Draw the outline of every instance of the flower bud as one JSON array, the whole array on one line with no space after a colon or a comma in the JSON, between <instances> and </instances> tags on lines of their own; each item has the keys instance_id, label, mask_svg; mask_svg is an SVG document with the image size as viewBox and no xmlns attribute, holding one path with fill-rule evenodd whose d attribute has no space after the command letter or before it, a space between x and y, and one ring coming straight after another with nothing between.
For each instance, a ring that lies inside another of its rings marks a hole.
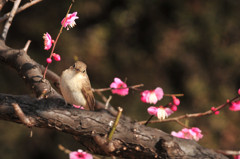
<instances>
[{"instance_id":1,"label":"flower bud","mask_svg":"<svg viewBox=\"0 0 240 159\"><path fill-rule=\"evenodd\" d=\"M47 58L46 61L48 63L52 63L52 59L51 58Z\"/></svg>"}]
</instances>

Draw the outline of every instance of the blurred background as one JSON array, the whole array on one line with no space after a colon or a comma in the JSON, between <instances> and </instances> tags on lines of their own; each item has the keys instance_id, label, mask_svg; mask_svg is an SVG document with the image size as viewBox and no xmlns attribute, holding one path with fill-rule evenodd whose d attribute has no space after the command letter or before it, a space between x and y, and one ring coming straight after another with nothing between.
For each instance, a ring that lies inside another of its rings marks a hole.
<instances>
[{"instance_id":1,"label":"blurred background","mask_svg":"<svg viewBox=\"0 0 240 159\"><path fill-rule=\"evenodd\" d=\"M88 73L93 88L107 88L116 76L123 80L127 79L127 85L144 84L142 90L162 87L165 93L181 93L185 95L180 98L181 102L177 112L172 115L172 117L189 113L203 112L214 106L222 104L235 96L240 85L240 1L216 0L211 1L191 0L180 1L156 0L147 1L143 0L116 0L112 1L96 0L79 0L74 3L71 12L77 11L79 18L76 26L68 31L64 30L58 42L55 52L61 55L62 60L58 62L54 61L49 68L60 75L62 71L73 64L75 60L83 60L88 66ZM65 15L70 4L69 1L46 0L18 14L13 21L6 42L8 46L18 49L23 48L28 39L32 41L28 53L32 58L41 64L45 64L50 52L43 49L43 41L42 37L45 32L50 33L55 39L61 26L60 22ZM71 136L52 130L33 128L33 138L29 137L31 130L22 125L4 121L0 121L0 157L6 159L18 158L31 159L49 158L67 159L67 155L57 149L58 143L72 150L77 150L81 146ZM198 143L205 147L215 149L224 149L239 150L240 137L239 112L232 112L225 108L220 114L189 120L189 126L198 127L202 130L204 137ZM131 90L129 95L124 97L114 95L111 104L115 106L121 106L124 110L124 114L137 121L146 120L149 116L146 110L150 105L140 102L140 92ZM18 76L16 71L2 64L0 70L0 92L11 94L32 94L24 82ZM181 130L181 126L175 123L149 124L168 133ZM156 106L165 104L171 101L171 97L164 97ZM3 9L1 15L9 11L12 6L10 1ZM104 92L107 98L112 92ZM99 96L95 95L96 99L101 100Z\"/></svg>"}]
</instances>

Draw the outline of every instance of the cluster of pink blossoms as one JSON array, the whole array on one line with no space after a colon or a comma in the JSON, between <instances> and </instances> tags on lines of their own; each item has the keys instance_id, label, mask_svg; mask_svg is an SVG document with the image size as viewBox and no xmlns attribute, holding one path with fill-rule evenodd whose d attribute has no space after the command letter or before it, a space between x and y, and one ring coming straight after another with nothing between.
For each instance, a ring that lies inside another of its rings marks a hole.
<instances>
[{"instance_id":1,"label":"cluster of pink blossoms","mask_svg":"<svg viewBox=\"0 0 240 159\"><path fill-rule=\"evenodd\" d=\"M184 127L181 131L177 132L174 131L170 133L172 134L170 135L180 138L195 140L197 141L203 137L203 136L200 129L196 127L192 127L191 129L185 128Z\"/></svg>"},{"instance_id":2,"label":"cluster of pink blossoms","mask_svg":"<svg viewBox=\"0 0 240 159\"><path fill-rule=\"evenodd\" d=\"M148 113L155 116L160 120L162 120L171 115L173 112L177 111L177 107L180 105L180 101L176 96L172 95L172 102L171 102L166 106L158 106L160 107L151 106L147 109ZM154 104L155 104L160 100L163 98L164 94L163 89L159 87L155 88L157 89L151 90L146 90L142 92L141 93L141 101L145 103ZM190 129L184 128L180 131L178 132L174 132L174 130L171 134L176 137L188 139L193 139L197 141L203 137L203 136L200 129L196 127L194 127ZM114 78L114 83L113 81L110 85L110 88L112 88L112 92L113 94L117 94L123 96L127 95L129 91L129 89L127 86L127 84L122 81L118 78Z\"/></svg>"},{"instance_id":3,"label":"cluster of pink blossoms","mask_svg":"<svg viewBox=\"0 0 240 159\"><path fill-rule=\"evenodd\" d=\"M77 14L77 12L75 12L71 14L68 14L66 18L65 18L61 21L61 25L66 28L68 29L66 30L68 30L76 25L75 20L78 19ZM44 42L44 49L47 50L51 49L52 45L55 41L51 39L53 38L51 36L47 31L46 34L45 32L43 36ZM53 54L48 58L46 60L47 63L52 63L52 60L51 58L52 56L55 61L60 61L61 59L60 55L55 53L51 53Z\"/></svg>"},{"instance_id":4,"label":"cluster of pink blossoms","mask_svg":"<svg viewBox=\"0 0 240 159\"><path fill-rule=\"evenodd\" d=\"M180 101L176 96L172 95L173 101L173 103L169 103L169 108L167 107L160 106L158 107L150 106L147 110L150 115L154 115L155 116L159 119L161 120L164 119L170 115L175 111L177 111L177 107L180 103ZM163 89L159 87L155 88L157 89L151 90L146 90L142 92L141 93L141 101L145 103L154 104L155 104L160 100L163 98L164 94ZM113 81L110 85L110 88L112 88L112 92L113 94L117 94L123 96L128 95L129 91L129 88L128 88L126 83L125 83L120 79L116 77L115 79L114 77L114 83Z\"/></svg>"},{"instance_id":5,"label":"cluster of pink blossoms","mask_svg":"<svg viewBox=\"0 0 240 159\"><path fill-rule=\"evenodd\" d=\"M78 151L74 151L69 154L69 158L72 159L93 159L92 155L79 149Z\"/></svg>"}]
</instances>

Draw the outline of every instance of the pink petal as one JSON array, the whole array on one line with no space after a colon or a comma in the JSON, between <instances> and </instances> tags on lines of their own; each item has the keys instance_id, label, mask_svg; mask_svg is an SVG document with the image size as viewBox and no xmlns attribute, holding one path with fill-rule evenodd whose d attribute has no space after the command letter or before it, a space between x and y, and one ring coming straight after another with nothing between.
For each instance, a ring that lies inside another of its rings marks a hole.
<instances>
[{"instance_id":1,"label":"pink petal","mask_svg":"<svg viewBox=\"0 0 240 159\"><path fill-rule=\"evenodd\" d=\"M202 133L201 135L201 130L199 128L195 127L194 127L190 129L184 128L180 131L178 132L174 132L174 131L171 133L172 135L180 138L189 139L193 139L197 141L203 137Z\"/></svg>"},{"instance_id":2,"label":"pink petal","mask_svg":"<svg viewBox=\"0 0 240 159\"><path fill-rule=\"evenodd\" d=\"M44 48L45 50L49 50L51 48L53 41L50 34L47 32L43 35L44 43Z\"/></svg>"},{"instance_id":3,"label":"pink petal","mask_svg":"<svg viewBox=\"0 0 240 159\"><path fill-rule=\"evenodd\" d=\"M71 14L68 14L66 19L66 21L64 17L62 21L61 22L61 23L66 29L67 27L67 31L68 30L70 26L71 28L75 26L76 25L75 20L79 18L80 17L75 16L77 15L77 12L75 12ZM65 24L64 22L65 20Z\"/></svg>"},{"instance_id":4,"label":"pink petal","mask_svg":"<svg viewBox=\"0 0 240 159\"><path fill-rule=\"evenodd\" d=\"M240 101L233 101L235 102L231 102L229 109L232 111L240 111Z\"/></svg>"},{"instance_id":5,"label":"pink petal","mask_svg":"<svg viewBox=\"0 0 240 159\"><path fill-rule=\"evenodd\" d=\"M156 95L158 100L161 100L163 97L164 93L162 88L158 87L154 90L154 91Z\"/></svg>"},{"instance_id":6,"label":"pink petal","mask_svg":"<svg viewBox=\"0 0 240 159\"><path fill-rule=\"evenodd\" d=\"M114 81L115 83L120 84L118 83L122 83L124 82L120 80L122 79L120 79L116 77L115 76Z\"/></svg>"},{"instance_id":7,"label":"pink petal","mask_svg":"<svg viewBox=\"0 0 240 159\"><path fill-rule=\"evenodd\" d=\"M147 109L147 110L150 115L152 115L157 116L158 108L153 106L152 106Z\"/></svg>"},{"instance_id":8,"label":"pink petal","mask_svg":"<svg viewBox=\"0 0 240 159\"><path fill-rule=\"evenodd\" d=\"M110 88L117 88L117 84L113 82L112 84L111 82Z\"/></svg>"},{"instance_id":9,"label":"pink petal","mask_svg":"<svg viewBox=\"0 0 240 159\"><path fill-rule=\"evenodd\" d=\"M147 97L147 102L151 104L156 104L158 101L158 99L155 93L156 92L151 92L149 95L148 99Z\"/></svg>"},{"instance_id":10,"label":"pink petal","mask_svg":"<svg viewBox=\"0 0 240 159\"><path fill-rule=\"evenodd\" d=\"M178 132L173 131L172 130L171 135L179 138L184 138L184 136L185 138L184 133L180 132L182 131Z\"/></svg>"},{"instance_id":11,"label":"pink petal","mask_svg":"<svg viewBox=\"0 0 240 159\"><path fill-rule=\"evenodd\" d=\"M174 111L173 111L169 108L165 108L166 114L167 112L167 117L174 113Z\"/></svg>"}]
</instances>

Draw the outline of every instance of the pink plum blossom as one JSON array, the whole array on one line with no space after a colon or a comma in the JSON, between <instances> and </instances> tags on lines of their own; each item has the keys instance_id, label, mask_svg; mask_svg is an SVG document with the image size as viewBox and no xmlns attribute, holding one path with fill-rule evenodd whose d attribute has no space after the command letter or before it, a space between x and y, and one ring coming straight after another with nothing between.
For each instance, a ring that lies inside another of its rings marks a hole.
<instances>
[{"instance_id":1,"label":"pink plum blossom","mask_svg":"<svg viewBox=\"0 0 240 159\"><path fill-rule=\"evenodd\" d=\"M51 48L52 44L53 42L54 44L54 40L52 40L51 35L47 32L43 35L44 43L44 48L45 50L49 50Z\"/></svg>"},{"instance_id":2,"label":"pink plum blossom","mask_svg":"<svg viewBox=\"0 0 240 159\"><path fill-rule=\"evenodd\" d=\"M177 132L174 131L170 133L172 134L170 135L180 138L195 140L197 141L203 137L202 133L201 135L201 131L200 129L196 127L192 127L191 129L185 128L184 127L181 131Z\"/></svg>"},{"instance_id":3,"label":"pink plum blossom","mask_svg":"<svg viewBox=\"0 0 240 159\"><path fill-rule=\"evenodd\" d=\"M112 88L112 92L113 94L117 94L123 96L127 95L129 91L129 88L127 88L127 84L122 81L120 81L122 80L116 77L115 79L114 77L114 82L111 83L110 88Z\"/></svg>"},{"instance_id":4,"label":"pink plum blossom","mask_svg":"<svg viewBox=\"0 0 240 159\"><path fill-rule=\"evenodd\" d=\"M158 116L157 115L157 113L159 108L158 107L150 106L147 110L150 115Z\"/></svg>"},{"instance_id":5,"label":"pink plum blossom","mask_svg":"<svg viewBox=\"0 0 240 159\"><path fill-rule=\"evenodd\" d=\"M160 100L163 98L164 93L162 89L163 88L158 87L154 90L146 90L142 92L141 93L141 98L142 102L147 103L154 104L158 103L156 102Z\"/></svg>"},{"instance_id":6,"label":"pink plum blossom","mask_svg":"<svg viewBox=\"0 0 240 159\"><path fill-rule=\"evenodd\" d=\"M150 115L154 115L155 116L160 120L162 120L171 115L173 112L171 109L162 107L163 106L158 107L150 106L147 110Z\"/></svg>"},{"instance_id":7,"label":"pink plum blossom","mask_svg":"<svg viewBox=\"0 0 240 159\"><path fill-rule=\"evenodd\" d=\"M75 13L69 14L67 15L66 20L65 19L65 17L61 22L61 23L63 26L63 27L67 28L68 31L70 27L71 28L72 28L76 25L75 20L79 18L78 16L77 18L77 12L73 12ZM65 23L63 22L65 21Z\"/></svg>"},{"instance_id":8,"label":"pink plum blossom","mask_svg":"<svg viewBox=\"0 0 240 159\"><path fill-rule=\"evenodd\" d=\"M69 159L93 159L92 155L79 149L78 151L74 151L70 153L69 154Z\"/></svg>"},{"instance_id":9,"label":"pink plum blossom","mask_svg":"<svg viewBox=\"0 0 240 159\"><path fill-rule=\"evenodd\" d=\"M231 102L229 108L231 111L240 111L240 101L233 101L235 102Z\"/></svg>"}]
</instances>

